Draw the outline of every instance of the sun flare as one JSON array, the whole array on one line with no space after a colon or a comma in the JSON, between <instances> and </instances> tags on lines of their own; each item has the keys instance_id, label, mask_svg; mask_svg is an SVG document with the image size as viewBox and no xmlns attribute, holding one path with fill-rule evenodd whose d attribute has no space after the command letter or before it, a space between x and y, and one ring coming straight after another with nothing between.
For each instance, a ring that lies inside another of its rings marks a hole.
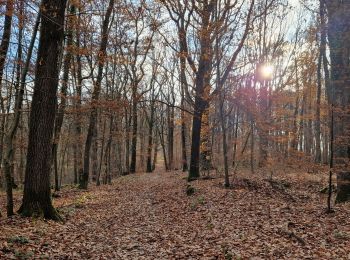
<instances>
[{"instance_id":1,"label":"sun flare","mask_svg":"<svg viewBox=\"0 0 350 260\"><path fill-rule=\"evenodd\" d=\"M273 66L269 64L267 64L263 65L260 69L260 73L263 79L272 79L274 71L274 67Z\"/></svg>"}]
</instances>

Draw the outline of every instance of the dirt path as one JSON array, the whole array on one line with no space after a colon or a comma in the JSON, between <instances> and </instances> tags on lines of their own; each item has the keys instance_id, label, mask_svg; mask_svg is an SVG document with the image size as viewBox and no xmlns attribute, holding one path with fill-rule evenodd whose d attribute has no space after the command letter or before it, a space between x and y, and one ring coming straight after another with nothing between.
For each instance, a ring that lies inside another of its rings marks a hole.
<instances>
[{"instance_id":1,"label":"dirt path","mask_svg":"<svg viewBox=\"0 0 350 260\"><path fill-rule=\"evenodd\" d=\"M87 192L72 190L62 191L62 197L54 202L67 218L67 222L63 224L39 220L23 219L17 216L11 220L0 219L0 259L22 258L33 259L47 258L52 259L237 259L253 257L267 259L299 259L303 258L318 259L350 259L350 205L341 206L334 215L323 214L323 199L319 194L303 192L297 184L292 182L290 188L274 187L267 183L243 180L237 181L235 189L229 190L221 188L222 179L203 180L192 183L196 190L193 196L186 196L186 182L182 173L155 173L128 176L117 179L112 186L93 188Z\"/></svg>"}]
</instances>

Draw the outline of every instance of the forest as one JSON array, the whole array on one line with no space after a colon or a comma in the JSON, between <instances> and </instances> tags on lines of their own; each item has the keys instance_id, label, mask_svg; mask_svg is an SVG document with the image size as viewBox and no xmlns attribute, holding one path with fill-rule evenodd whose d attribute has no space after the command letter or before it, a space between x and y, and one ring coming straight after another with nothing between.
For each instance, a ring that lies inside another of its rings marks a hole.
<instances>
[{"instance_id":1,"label":"forest","mask_svg":"<svg viewBox=\"0 0 350 260\"><path fill-rule=\"evenodd\" d=\"M350 115L350 0L0 0L0 259L346 259L350 259Z\"/></svg>"}]
</instances>

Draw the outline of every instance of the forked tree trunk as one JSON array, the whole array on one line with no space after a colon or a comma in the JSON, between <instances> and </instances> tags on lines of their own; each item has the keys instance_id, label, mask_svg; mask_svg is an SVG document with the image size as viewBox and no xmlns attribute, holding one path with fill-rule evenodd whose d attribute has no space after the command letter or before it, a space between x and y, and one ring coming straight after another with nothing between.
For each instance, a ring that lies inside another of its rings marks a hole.
<instances>
[{"instance_id":1,"label":"forked tree trunk","mask_svg":"<svg viewBox=\"0 0 350 260\"><path fill-rule=\"evenodd\" d=\"M51 150L56 108L59 70L58 66L59 60L59 54L62 48L62 42L64 35L64 16L66 4L66 0L42 0L42 21L37 59L33 98L30 116L29 133L29 137L23 201L19 211L22 215L27 217L43 215L45 218L57 220L61 219L52 204L50 186L50 174Z\"/></svg>"}]
</instances>

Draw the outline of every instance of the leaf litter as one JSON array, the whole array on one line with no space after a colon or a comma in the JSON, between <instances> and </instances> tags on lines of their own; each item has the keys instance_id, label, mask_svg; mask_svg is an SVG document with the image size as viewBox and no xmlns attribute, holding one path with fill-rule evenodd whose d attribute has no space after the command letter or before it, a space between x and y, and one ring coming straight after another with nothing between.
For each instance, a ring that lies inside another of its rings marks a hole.
<instances>
[{"instance_id":1,"label":"leaf litter","mask_svg":"<svg viewBox=\"0 0 350 260\"><path fill-rule=\"evenodd\" d=\"M188 184L183 173L179 172L147 173L119 177L112 185L96 187L91 185L89 191L81 191L71 187L63 189L54 201L55 205L66 220L65 224L37 219L31 219L15 216L9 219L0 218L0 259L350 259L350 204L336 205L334 214L326 214L324 209L326 197L318 191L322 184L292 176L276 176L273 181L256 176L236 176L231 189L224 189L222 177L195 181ZM1 195L0 203L3 210L5 197ZM20 193L15 202L19 207ZM192 194L188 194L189 184Z\"/></svg>"}]
</instances>

